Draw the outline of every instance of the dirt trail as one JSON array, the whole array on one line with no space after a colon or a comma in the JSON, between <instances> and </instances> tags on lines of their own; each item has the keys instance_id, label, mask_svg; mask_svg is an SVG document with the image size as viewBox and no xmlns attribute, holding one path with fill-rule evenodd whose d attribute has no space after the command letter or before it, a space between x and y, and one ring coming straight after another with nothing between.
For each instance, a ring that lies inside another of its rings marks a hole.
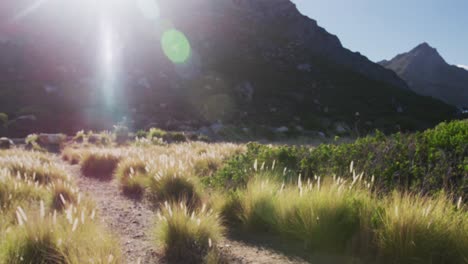
<instances>
[{"instance_id":1,"label":"dirt trail","mask_svg":"<svg viewBox=\"0 0 468 264\"><path fill-rule=\"evenodd\" d=\"M75 176L80 191L90 196L96 204L98 209L100 218L108 228L116 234L120 240L122 251L124 255L125 263L165 263L162 253L157 251L154 246L151 236L151 229L154 222L154 214L148 205L143 202L135 201L124 196L120 192L116 181L102 181L82 176L78 165L66 165L71 174ZM229 263L250 264L256 263L261 264L304 263L304 261L291 258L264 247L227 239L221 243L220 248L224 255L226 256Z\"/></svg>"}]
</instances>

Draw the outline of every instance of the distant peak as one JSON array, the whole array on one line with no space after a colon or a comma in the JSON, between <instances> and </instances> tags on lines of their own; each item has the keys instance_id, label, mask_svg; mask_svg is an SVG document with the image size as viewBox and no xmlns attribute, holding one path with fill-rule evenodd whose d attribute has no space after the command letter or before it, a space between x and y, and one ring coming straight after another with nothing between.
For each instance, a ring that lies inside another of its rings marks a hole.
<instances>
[{"instance_id":1,"label":"distant peak","mask_svg":"<svg viewBox=\"0 0 468 264\"><path fill-rule=\"evenodd\" d=\"M425 62L425 63L430 62L431 64L438 63L446 63L442 56L439 53L436 48L434 48L427 43L425 42L420 44L410 51L408 54L409 55L414 58L423 58Z\"/></svg>"},{"instance_id":2,"label":"distant peak","mask_svg":"<svg viewBox=\"0 0 468 264\"><path fill-rule=\"evenodd\" d=\"M437 50L431 46L426 42L424 42L420 44L413 49L412 52L417 51L430 52L437 53Z\"/></svg>"}]
</instances>

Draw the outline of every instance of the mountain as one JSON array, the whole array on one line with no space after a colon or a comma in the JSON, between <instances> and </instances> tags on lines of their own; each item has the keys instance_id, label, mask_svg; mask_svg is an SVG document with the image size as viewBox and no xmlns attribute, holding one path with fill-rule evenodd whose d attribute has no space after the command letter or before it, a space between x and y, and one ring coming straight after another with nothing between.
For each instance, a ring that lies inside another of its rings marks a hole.
<instances>
[{"instance_id":1,"label":"mountain","mask_svg":"<svg viewBox=\"0 0 468 264\"><path fill-rule=\"evenodd\" d=\"M15 15L11 10L21 10L19 2L11 1L8 8L0 9L0 17L14 18L0 24L0 59L0 111L8 114L11 120L26 116L37 118L35 126L16 128L12 123L9 133L24 134L32 130L51 131L73 131L83 128L107 128L124 116L135 129L151 124L171 128L196 128L220 121L238 126L302 127L306 129L324 131L341 122L364 132L379 128L390 131L428 127L451 117L455 109L437 100L417 95L393 72L342 46L339 39L318 25L316 21L301 14L290 0L159 0L154 12L146 5L142 10L132 1L118 1L111 7L100 10L73 2L48 1L34 10Z\"/></svg>"},{"instance_id":2,"label":"mountain","mask_svg":"<svg viewBox=\"0 0 468 264\"><path fill-rule=\"evenodd\" d=\"M444 60L437 50L432 47L427 43L423 43L406 53L401 54L389 61L384 61L379 64L396 72L400 77L406 81L412 90L419 94L433 97L444 101L447 103L460 107L468 106L468 71L458 66L450 65Z\"/></svg>"}]
</instances>

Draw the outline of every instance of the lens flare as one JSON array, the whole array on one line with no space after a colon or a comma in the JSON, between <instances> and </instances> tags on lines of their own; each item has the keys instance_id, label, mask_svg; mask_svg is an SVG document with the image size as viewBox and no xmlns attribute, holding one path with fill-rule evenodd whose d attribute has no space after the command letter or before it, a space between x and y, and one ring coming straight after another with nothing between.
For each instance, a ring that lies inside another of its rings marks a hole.
<instances>
[{"instance_id":1,"label":"lens flare","mask_svg":"<svg viewBox=\"0 0 468 264\"><path fill-rule=\"evenodd\" d=\"M136 4L138 8L144 17L149 20L153 20L158 18L160 14L160 11L158 6L155 0L137 0Z\"/></svg>"},{"instance_id":2,"label":"lens flare","mask_svg":"<svg viewBox=\"0 0 468 264\"><path fill-rule=\"evenodd\" d=\"M114 46L114 42L112 28L106 19L101 22L100 38L101 46L102 74L102 78L101 76L103 82L102 86L102 90L105 100L106 106L111 107L114 103L115 75Z\"/></svg>"},{"instance_id":3,"label":"lens flare","mask_svg":"<svg viewBox=\"0 0 468 264\"><path fill-rule=\"evenodd\" d=\"M191 54L191 48L190 44L188 40L183 33L174 29L164 31L161 42L162 48L166 56L174 63L182 63L186 62L189 58Z\"/></svg>"}]
</instances>

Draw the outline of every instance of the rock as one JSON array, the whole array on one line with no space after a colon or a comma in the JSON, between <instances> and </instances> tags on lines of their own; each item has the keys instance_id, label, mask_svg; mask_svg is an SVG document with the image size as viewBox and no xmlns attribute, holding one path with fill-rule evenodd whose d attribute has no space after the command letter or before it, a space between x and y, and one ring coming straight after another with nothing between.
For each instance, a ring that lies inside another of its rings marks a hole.
<instances>
[{"instance_id":1,"label":"rock","mask_svg":"<svg viewBox=\"0 0 468 264\"><path fill-rule=\"evenodd\" d=\"M323 132L320 131L317 133L320 137L325 138L326 136L327 135Z\"/></svg>"},{"instance_id":2,"label":"rock","mask_svg":"<svg viewBox=\"0 0 468 264\"><path fill-rule=\"evenodd\" d=\"M66 136L62 134L39 134L38 137L38 142L41 146L54 145L60 145L65 142L66 138Z\"/></svg>"},{"instance_id":3,"label":"rock","mask_svg":"<svg viewBox=\"0 0 468 264\"><path fill-rule=\"evenodd\" d=\"M289 131L289 128L285 126L281 126L283 127L276 128L275 127L274 132L279 133L285 133Z\"/></svg>"},{"instance_id":4,"label":"rock","mask_svg":"<svg viewBox=\"0 0 468 264\"><path fill-rule=\"evenodd\" d=\"M58 91L58 88L55 86L47 84L47 85L44 86L44 91L47 93L54 93Z\"/></svg>"},{"instance_id":5,"label":"rock","mask_svg":"<svg viewBox=\"0 0 468 264\"><path fill-rule=\"evenodd\" d=\"M306 63L302 64L297 65L297 70L304 72L311 72L312 70L312 66L310 64Z\"/></svg>"},{"instance_id":6,"label":"rock","mask_svg":"<svg viewBox=\"0 0 468 264\"><path fill-rule=\"evenodd\" d=\"M346 124L342 122L338 122L334 124L334 129L337 134L342 134L346 133L351 130L350 129Z\"/></svg>"},{"instance_id":7,"label":"rock","mask_svg":"<svg viewBox=\"0 0 468 264\"><path fill-rule=\"evenodd\" d=\"M213 124L210 127L213 132L217 134L224 128L224 125L222 123L218 122Z\"/></svg>"},{"instance_id":8,"label":"rock","mask_svg":"<svg viewBox=\"0 0 468 264\"><path fill-rule=\"evenodd\" d=\"M38 118L34 115L23 115L25 116L20 116L14 120L17 122L20 121L36 121L37 119Z\"/></svg>"},{"instance_id":9,"label":"rock","mask_svg":"<svg viewBox=\"0 0 468 264\"><path fill-rule=\"evenodd\" d=\"M236 90L239 94L242 99L248 102L251 102L253 98L254 92L254 88L250 81L245 81L245 82L241 84L236 87Z\"/></svg>"},{"instance_id":10,"label":"rock","mask_svg":"<svg viewBox=\"0 0 468 264\"><path fill-rule=\"evenodd\" d=\"M9 149L13 147L14 146L14 142L10 139L5 137L1 137L3 138L0 138L0 149Z\"/></svg>"},{"instance_id":11,"label":"rock","mask_svg":"<svg viewBox=\"0 0 468 264\"><path fill-rule=\"evenodd\" d=\"M137 82L138 86L143 87L141 88L149 89L151 88L151 84L147 78L146 77L142 77L140 78L139 78Z\"/></svg>"}]
</instances>

